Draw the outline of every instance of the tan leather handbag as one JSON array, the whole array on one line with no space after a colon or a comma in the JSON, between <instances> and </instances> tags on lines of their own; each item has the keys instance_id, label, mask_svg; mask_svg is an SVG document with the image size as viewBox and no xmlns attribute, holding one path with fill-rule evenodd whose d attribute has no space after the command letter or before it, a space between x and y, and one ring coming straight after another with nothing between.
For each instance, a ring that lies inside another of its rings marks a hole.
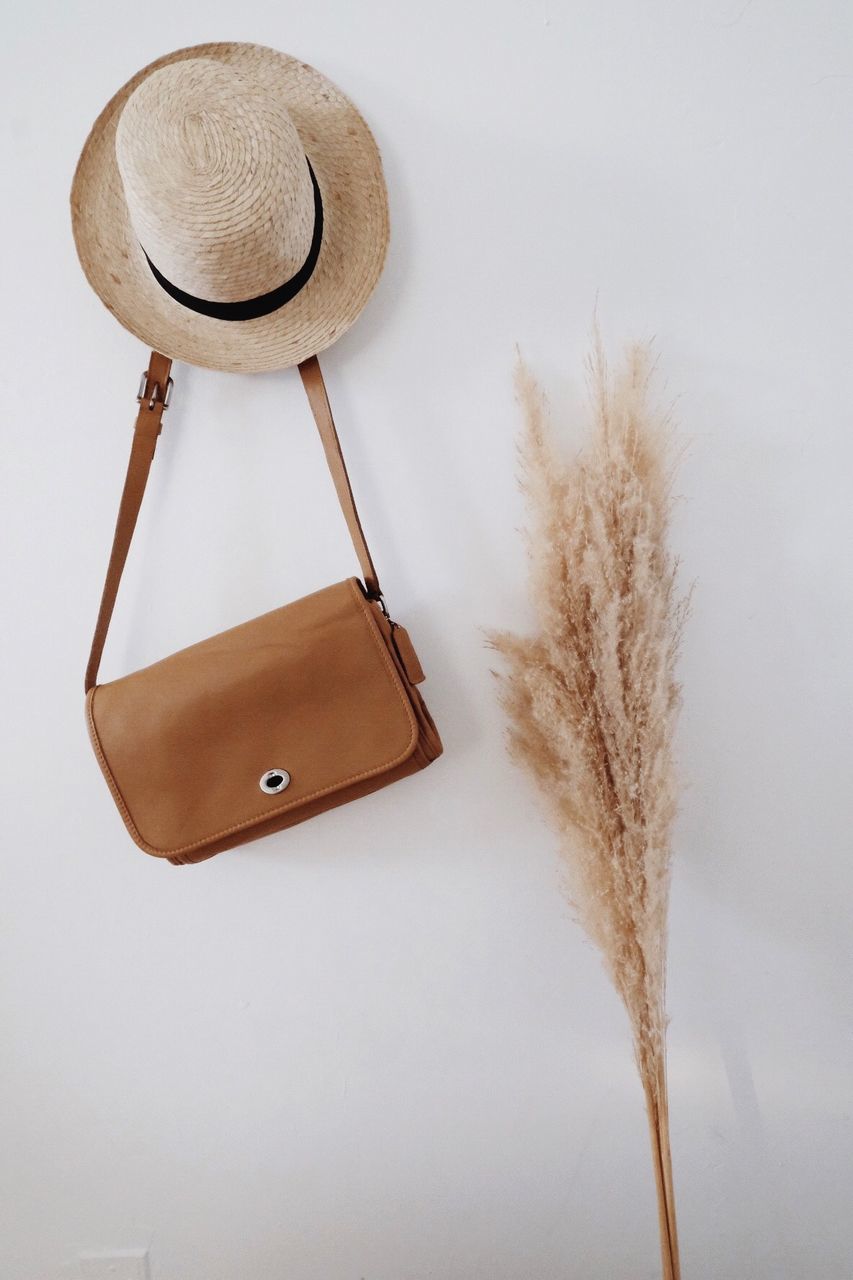
<instances>
[{"instance_id":1,"label":"tan leather handbag","mask_svg":"<svg viewBox=\"0 0 853 1280\"><path fill-rule=\"evenodd\" d=\"M364 577L352 577L205 640L120 679L97 685L98 669L118 589L171 389L171 360L153 351L141 387L131 455L85 681L87 721L92 744L117 806L134 841L148 853L178 864L190 863L300 822L422 769L442 754L441 740L417 687L425 677L406 630L389 617L357 512L318 361L313 356L298 366Z\"/></svg>"}]
</instances>

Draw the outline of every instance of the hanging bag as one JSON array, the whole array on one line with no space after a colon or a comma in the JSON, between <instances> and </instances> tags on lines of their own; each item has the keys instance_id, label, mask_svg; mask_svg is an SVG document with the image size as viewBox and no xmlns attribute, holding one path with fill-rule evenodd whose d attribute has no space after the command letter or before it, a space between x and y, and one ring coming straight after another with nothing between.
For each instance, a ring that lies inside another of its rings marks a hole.
<instances>
[{"instance_id":1,"label":"hanging bag","mask_svg":"<svg viewBox=\"0 0 853 1280\"><path fill-rule=\"evenodd\" d=\"M173 654L141 670L99 685L98 669L123 570L172 387L170 359L154 351L140 387L132 449L85 680L87 721L94 752L130 835L143 851L176 864L191 863L306 820L423 769L442 753L442 743L418 688L425 677L406 629L390 619L358 515L317 357L312 355L298 366L362 573L322 589Z\"/></svg>"}]
</instances>

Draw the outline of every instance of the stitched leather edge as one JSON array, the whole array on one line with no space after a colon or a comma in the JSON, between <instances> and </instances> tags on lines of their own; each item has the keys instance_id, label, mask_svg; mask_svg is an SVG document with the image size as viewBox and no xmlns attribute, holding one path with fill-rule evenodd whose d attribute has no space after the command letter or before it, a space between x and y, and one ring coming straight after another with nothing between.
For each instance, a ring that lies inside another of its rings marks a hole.
<instances>
[{"instance_id":1,"label":"stitched leather edge","mask_svg":"<svg viewBox=\"0 0 853 1280\"><path fill-rule=\"evenodd\" d=\"M95 753L119 811L132 838L143 850L155 856L166 858L175 857L198 849L241 830L248 829L324 795L333 793L352 783L386 772L407 759L416 748L418 737L418 725L413 709L403 687L401 678L388 651L378 626L369 609L357 580L353 577L346 580L355 599L394 689L403 706L411 728L409 742L401 753L382 764L350 776L285 804L174 849L160 849L145 840L132 817L107 760L98 733L94 717L94 700L98 686L94 686L87 695L86 703L89 732Z\"/></svg>"}]
</instances>

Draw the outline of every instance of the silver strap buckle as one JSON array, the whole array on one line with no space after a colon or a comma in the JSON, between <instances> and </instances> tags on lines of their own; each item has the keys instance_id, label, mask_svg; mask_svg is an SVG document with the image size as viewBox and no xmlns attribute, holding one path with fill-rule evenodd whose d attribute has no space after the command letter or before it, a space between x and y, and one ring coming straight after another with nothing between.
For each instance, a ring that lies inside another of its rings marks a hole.
<instances>
[{"instance_id":1,"label":"silver strap buckle","mask_svg":"<svg viewBox=\"0 0 853 1280\"><path fill-rule=\"evenodd\" d=\"M146 400L148 409L153 410L156 403L161 402L164 410L170 405L173 384L173 380L171 376L167 379L165 391L162 395L159 383L155 381L149 390L148 370L144 370L141 376L136 399L141 403Z\"/></svg>"}]
</instances>

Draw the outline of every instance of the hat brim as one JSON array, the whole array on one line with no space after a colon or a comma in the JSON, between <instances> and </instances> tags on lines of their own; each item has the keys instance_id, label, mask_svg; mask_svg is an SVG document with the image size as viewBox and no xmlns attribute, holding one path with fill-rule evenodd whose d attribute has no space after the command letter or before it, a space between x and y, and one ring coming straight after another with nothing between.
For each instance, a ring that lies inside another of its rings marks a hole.
<instances>
[{"instance_id":1,"label":"hat brim","mask_svg":"<svg viewBox=\"0 0 853 1280\"><path fill-rule=\"evenodd\" d=\"M265 46L231 42L199 45L175 51L147 65L114 95L94 124L78 161L71 189L72 226L77 253L89 283L118 321L147 345L172 358L208 368L252 372L289 367L329 347L355 322L375 287L384 265L389 235L387 195L378 147L363 117L339 89L313 67ZM181 60L203 57L223 62L268 88L283 104L293 120L316 175L323 201L324 221L322 245L314 272L302 291L276 311L257 319L233 321L205 317L173 300L156 281L130 223L115 151L115 133L123 106L136 87L153 71Z\"/></svg>"}]
</instances>

